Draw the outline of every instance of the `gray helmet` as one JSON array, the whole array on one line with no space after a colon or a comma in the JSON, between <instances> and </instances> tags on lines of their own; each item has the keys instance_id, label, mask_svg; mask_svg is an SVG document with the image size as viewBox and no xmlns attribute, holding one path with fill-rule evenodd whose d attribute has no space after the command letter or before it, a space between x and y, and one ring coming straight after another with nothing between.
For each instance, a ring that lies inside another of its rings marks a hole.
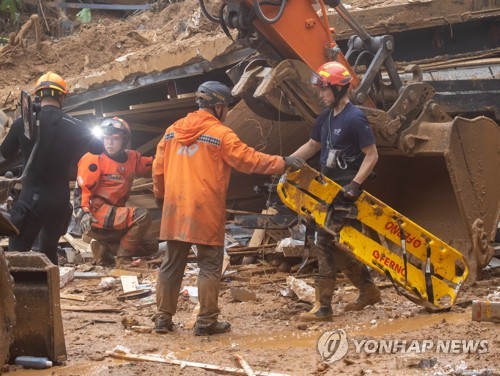
<instances>
[{"instance_id":1,"label":"gray helmet","mask_svg":"<svg viewBox=\"0 0 500 376\"><path fill-rule=\"evenodd\" d=\"M200 108L214 107L217 103L218 104L228 105L232 103L233 99L231 93L231 89L224 84L216 81L208 81L200 85L196 93L196 102Z\"/></svg>"}]
</instances>

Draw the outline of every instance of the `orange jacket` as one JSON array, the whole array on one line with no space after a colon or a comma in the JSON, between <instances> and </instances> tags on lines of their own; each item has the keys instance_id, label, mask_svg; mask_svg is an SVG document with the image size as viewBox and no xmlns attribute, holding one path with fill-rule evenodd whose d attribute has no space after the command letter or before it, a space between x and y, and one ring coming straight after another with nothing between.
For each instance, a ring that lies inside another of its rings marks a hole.
<instances>
[{"instance_id":1,"label":"orange jacket","mask_svg":"<svg viewBox=\"0 0 500 376\"><path fill-rule=\"evenodd\" d=\"M243 143L231 129L225 126L215 117L206 111L198 110L177 121L167 129L163 139L159 142L153 166L154 193L156 198L164 200L160 236L160 240L175 240L199 244L220 246L224 244L225 202L231 167L245 173L277 174L284 172L285 166L283 158L279 156L273 156L261 153Z\"/></svg>"},{"instance_id":2,"label":"orange jacket","mask_svg":"<svg viewBox=\"0 0 500 376\"><path fill-rule=\"evenodd\" d=\"M135 177L150 177L152 169L152 157L142 157L139 152L135 151L126 150L127 155L127 159L123 164L115 161L103 153L98 155L87 153L80 160L78 164L77 188L75 191L75 210L79 205L84 211L98 210L103 203L114 206L124 207L130 195L132 185Z\"/></svg>"}]
</instances>

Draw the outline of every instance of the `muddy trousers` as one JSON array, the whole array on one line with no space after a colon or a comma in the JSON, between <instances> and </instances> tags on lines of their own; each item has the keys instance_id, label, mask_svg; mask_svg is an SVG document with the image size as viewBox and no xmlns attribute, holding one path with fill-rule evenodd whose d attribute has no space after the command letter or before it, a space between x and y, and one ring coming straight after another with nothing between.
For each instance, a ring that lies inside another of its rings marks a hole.
<instances>
[{"instance_id":1,"label":"muddy trousers","mask_svg":"<svg viewBox=\"0 0 500 376\"><path fill-rule=\"evenodd\" d=\"M200 309L197 320L197 327L206 327L216 322L220 311L218 307L218 297L219 293L224 253L222 246L212 246L196 244L198 252L197 255L197 261L200 271L198 277L198 297L200 305ZM176 312L178 299L189 252L192 244L179 241L167 241L167 250L159 272L157 290L157 306L158 312L155 316L166 316L170 319Z\"/></svg>"},{"instance_id":2,"label":"muddy trousers","mask_svg":"<svg viewBox=\"0 0 500 376\"><path fill-rule=\"evenodd\" d=\"M322 306L326 306L330 307L333 296L334 285L337 271L341 270L355 287L362 291L374 284L373 280L367 267L351 255L346 251L335 246L330 235L324 232L318 232L318 238L317 256L318 260L319 272L315 278L319 291L319 300Z\"/></svg>"},{"instance_id":3,"label":"muddy trousers","mask_svg":"<svg viewBox=\"0 0 500 376\"><path fill-rule=\"evenodd\" d=\"M119 207L107 206L111 209L105 211L104 215L100 213L97 217L99 221L88 234L92 238L98 240L102 246L100 251L101 255L94 254L94 258L109 258L112 254L118 257L133 257L148 256L158 251L157 241L152 242L148 239L144 239L144 236L150 227L152 220L148 210L143 208L123 207ZM105 228L99 228L101 225L101 217L105 218Z\"/></svg>"}]
</instances>

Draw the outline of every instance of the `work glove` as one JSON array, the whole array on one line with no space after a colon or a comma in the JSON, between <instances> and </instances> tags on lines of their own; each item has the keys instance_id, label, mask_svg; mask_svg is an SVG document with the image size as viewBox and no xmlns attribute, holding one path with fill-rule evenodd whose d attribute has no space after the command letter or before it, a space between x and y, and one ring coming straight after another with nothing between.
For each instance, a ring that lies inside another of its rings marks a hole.
<instances>
[{"instance_id":1,"label":"work glove","mask_svg":"<svg viewBox=\"0 0 500 376\"><path fill-rule=\"evenodd\" d=\"M92 227L92 223L94 223L98 222L92 215L91 213L87 212L85 212L82 216L80 222L80 227L84 235L90 231Z\"/></svg>"},{"instance_id":2,"label":"work glove","mask_svg":"<svg viewBox=\"0 0 500 376\"><path fill-rule=\"evenodd\" d=\"M360 184L354 181L351 181L350 183L344 186L343 187L343 194L346 199L350 201L355 201L358 199L362 192Z\"/></svg>"},{"instance_id":3,"label":"work glove","mask_svg":"<svg viewBox=\"0 0 500 376\"><path fill-rule=\"evenodd\" d=\"M155 198L155 202L157 207L162 210L163 208L164 199L162 198Z\"/></svg>"},{"instance_id":4,"label":"work glove","mask_svg":"<svg viewBox=\"0 0 500 376\"><path fill-rule=\"evenodd\" d=\"M304 159L297 157L291 156L287 156L289 157L284 157L285 165L286 168L290 167L295 169L299 169L303 168L306 164L306 162Z\"/></svg>"}]
</instances>

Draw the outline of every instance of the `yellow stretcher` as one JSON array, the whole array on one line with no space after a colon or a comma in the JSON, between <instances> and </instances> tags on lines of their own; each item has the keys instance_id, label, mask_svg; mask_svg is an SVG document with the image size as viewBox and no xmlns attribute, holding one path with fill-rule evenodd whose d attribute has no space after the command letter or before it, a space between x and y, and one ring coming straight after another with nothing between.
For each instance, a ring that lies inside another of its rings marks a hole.
<instances>
[{"instance_id":1,"label":"yellow stretcher","mask_svg":"<svg viewBox=\"0 0 500 376\"><path fill-rule=\"evenodd\" d=\"M346 248L359 260L392 281L397 291L415 303L434 311L450 308L455 302L460 288L468 276L469 270L463 255L421 227L365 191L361 195L353 204L346 204L334 199L338 194L342 195L342 187L310 167L306 167L298 171L284 173L278 185L278 194L285 205L309 221L314 221L316 225L333 235L337 244ZM362 223L367 232L376 232L376 236L371 237L351 226L352 219L356 219Z\"/></svg>"}]
</instances>

